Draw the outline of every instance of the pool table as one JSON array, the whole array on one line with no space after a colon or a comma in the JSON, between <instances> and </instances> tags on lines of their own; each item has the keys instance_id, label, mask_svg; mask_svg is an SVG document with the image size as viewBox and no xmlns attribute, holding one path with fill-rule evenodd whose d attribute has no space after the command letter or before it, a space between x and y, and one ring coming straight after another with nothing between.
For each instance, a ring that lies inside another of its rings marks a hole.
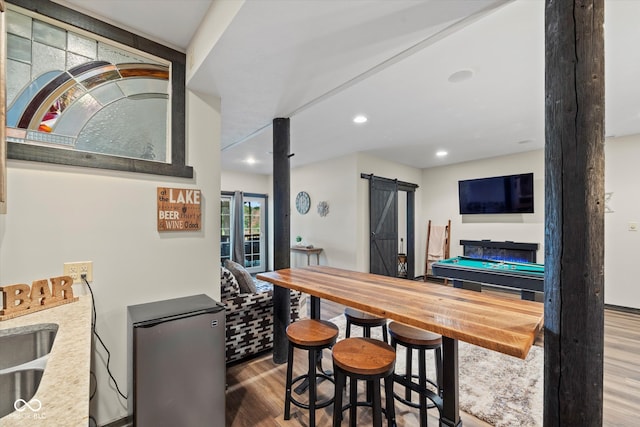
<instances>
[{"instance_id":1,"label":"pool table","mask_svg":"<svg viewBox=\"0 0 640 427\"><path fill-rule=\"evenodd\" d=\"M471 282L520 289L522 299L535 300L535 292L544 292L544 264L522 263L481 259L460 256L436 262L432 264L433 275L439 277L453 280L454 287L480 290L479 285L465 286L462 282Z\"/></svg>"}]
</instances>

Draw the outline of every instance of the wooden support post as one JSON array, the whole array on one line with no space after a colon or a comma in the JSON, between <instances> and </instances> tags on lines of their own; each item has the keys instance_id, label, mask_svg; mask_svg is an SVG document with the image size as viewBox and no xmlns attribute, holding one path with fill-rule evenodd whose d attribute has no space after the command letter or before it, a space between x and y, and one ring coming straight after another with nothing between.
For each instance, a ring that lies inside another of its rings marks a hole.
<instances>
[{"instance_id":1,"label":"wooden support post","mask_svg":"<svg viewBox=\"0 0 640 427\"><path fill-rule=\"evenodd\" d=\"M602 426L604 321L604 54L604 0L546 0L546 71L545 230L545 325L544 426Z\"/></svg>"},{"instance_id":2,"label":"wooden support post","mask_svg":"<svg viewBox=\"0 0 640 427\"><path fill-rule=\"evenodd\" d=\"M290 268L290 192L290 129L289 118L275 118L273 122L273 179L274 201L274 270ZM290 321L290 290L274 285L273 299L274 303L274 336L273 359L274 363L281 364L287 362L287 350L288 342L286 334L286 329Z\"/></svg>"}]
</instances>

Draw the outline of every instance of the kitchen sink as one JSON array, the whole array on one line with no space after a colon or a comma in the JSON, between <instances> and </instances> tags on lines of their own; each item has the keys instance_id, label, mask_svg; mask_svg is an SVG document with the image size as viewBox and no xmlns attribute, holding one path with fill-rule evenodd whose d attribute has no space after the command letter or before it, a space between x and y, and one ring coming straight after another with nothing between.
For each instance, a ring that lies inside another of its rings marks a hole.
<instances>
[{"instance_id":1,"label":"kitchen sink","mask_svg":"<svg viewBox=\"0 0 640 427\"><path fill-rule=\"evenodd\" d=\"M42 369L26 369L24 370L18 370L2 374L0 374L0 418L1 418L13 412L17 409L23 411L28 410L31 412L35 412L39 411L42 404L41 402L31 402L28 408L24 404L30 401L35 394L37 390L44 372Z\"/></svg>"},{"instance_id":2,"label":"kitchen sink","mask_svg":"<svg viewBox=\"0 0 640 427\"><path fill-rule=\"evenodd\" d=\"M44 323L2 330L0 330L0 375L5 369L18 366L40 358L48 354L51 350L58 328L58 324Z\"/></svg>"},{"instance_id":3,"label":"kitchen sink","mask_svg":"<svg viewBox=\"0 0 640 427\"><path fill-rule=\"evenodd\" d=\"M27 410L37 412L40 408L41 402L31 402L31 406L25 406L34 396L40 384L58 329L58 324L44 323L8 329L0 330L0 418L5 416L17 410L21 412Z\"/></svg>"}]
</instances>

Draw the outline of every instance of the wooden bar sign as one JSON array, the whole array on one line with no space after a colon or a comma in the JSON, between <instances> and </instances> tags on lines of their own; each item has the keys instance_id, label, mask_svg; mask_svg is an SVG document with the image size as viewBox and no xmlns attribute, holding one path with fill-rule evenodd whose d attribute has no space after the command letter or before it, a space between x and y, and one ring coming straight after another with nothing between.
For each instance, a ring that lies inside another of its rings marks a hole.
<instances>
[{"instance_id":1,"label":"wooden bar sign","mask_svg":"<svg viewBox=\"0 0 640 427\"><path fill-rule=\"evenodd\" d=\"M201 190L157 187L157 231L197 231L201 229Z\"/></svg>"},{"instance_id":2,"label":"wooden bar sign","mask_svg":"<svg viewBox=\"0 0 640 427\"><path fill-rule=\"evenodd\" d=\"M68 303L77 301L79 297L74 297L73 292L73 279L68 276L62 276L49 279L51 283L51 288L49 285L49 281L45 279L34 281L31 286L24 284L18 284L6 286L0 286L0 292L2 295L3 301L0 312L0 321L6 320L57 306Z\"/></svg>"}]
</instances>

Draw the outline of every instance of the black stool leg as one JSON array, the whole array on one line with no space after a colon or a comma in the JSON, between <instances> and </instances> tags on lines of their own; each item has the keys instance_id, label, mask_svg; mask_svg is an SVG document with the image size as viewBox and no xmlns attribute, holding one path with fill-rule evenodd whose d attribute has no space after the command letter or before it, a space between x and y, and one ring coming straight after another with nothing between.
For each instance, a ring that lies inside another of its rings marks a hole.
<instances>
[{"instance_id":1,"label":"black stool leg","mask_svg":"<svg viewBox=\"0 0 640 427\"><path fill-rule=\"evenodd\" d=\"M345 338L350 338L351 332L351 322L347 316L346 325Z\"/></svg>"},{"instance_id":2,"label":"black stool leg","mask_svg":"<svg viewBox=\"0 0 640 427\"><path fill-rule=\"evenodd\" d=\"M382 324L382 329L383 339L386 344L388 341L388 332L386 322L383 326Z\"/></svg>"},{"instance_id":3,"label":"black stool leg","mask_svg":"<svg viewBox=\"0 0 640 427\"><path fill-rule=\"evenodd\" d=\"M372 402L373 422L373 427L382 427L382 412L381 403L380 386L380 382L379 378L368 382L371 382L373 390L372 389L373 398Z\"/></svg>"},{"instance_id":4,"label":"black stool leg","mask_svg":"<svg viewBox=\"0 0 640 427\"><path fill-rule=\"evenodd\" d=\"M342 401L343 389L346 383L344 374L335 364L333 369L334 373L335 385L334 404L333 417L333 427L338 427L341 425L342 417Z\"/></svg>"},{"instance_id":5,"label":"black stool leg","mask_svg":"<svg viewBox=\"0 0 640 427\"><path fill-rule=\"evenodd\" d=\"M349 421L350 427L356 427L357 411L357 379L353 377L349 377L350 381L350 395L349 399L350 403L349 417L350 417Z\"/></svg>"},{"instance_id":6,"label":"black stool leg","mask_svg":"<svg viewBox=\"0 0 640 427\"><path fill-rule=\"evenodd\" d=\"M418 350L419 356L419 384L421 390L426 390L426 351L423 349ZM427 396L423 393L419 393L419 402L420 424L421 427L427 427Z\"/></svg>"},{"instance_id":7,"label":"black stool leg","mask_svg":"<svg viewBox=\"0 0 640 427\"><path fill-rule=\"evenodd\" d=\"M290 420L291 396L292 379L293 365L293 357L294 349L290 342L288 348L287 374L286 379L285 405L284 420Z\"/></svg>"},{"instance_id":8,"label":"black stool leg","mask_svg":"<svg viewBox=\"0 0 640 427\"><path fill-rule=\"evenodd\" d=\"M386 414L388 423L388 427L396 427L395 413L395 409L393 391L394 382L393 375L384 378L385 388L385 392Z\"/></svg>"},{"instance_id":9,"label":"black stool leg","mask_svg":"<svg viewBox=\"0 0 640 427\"><path fill-rule=\"evenodd\" d=\"M309 359L308 357L309 393L309 422L310 427L315 427L315 423L316 397L317 391L316 364L316 350L310 349L308 352Z\"/></svg>"},{"instance_id":10,"label":"black stool leg","mask_svg":"<svg viewBox=\"0 0 640 427\"><path fill-rule=\"evenodd\" d=\"M405 346L406 352L406 359L405 374L404 378L409 382L413 381L412 380L412 374L413 370L412 365L412 358L413 350L409 347ZM411 390L409 387L405 387L405 399L409 402L411 402Z\"/></svg>"},{"instance_id":11,"label":"black stool leg","mask_svg":"<svg viewBox=\"0 0 640 427\"><path fill-rule=\"evenodd\" d=\"M371 381L367 381L365 382L366 392L366 401L368 402L372 402L373 397L371 387ZM371 338L371 327L367 325L363 326L363 334L365 338Z\"/></svg>"},{"instance_id":12,"label":"black stool leg","mask_svg":"<svg viewBox=\"0 0 640 427\"><path fill-rule=\"evenodd\" d=\"M438 388L438 395L442 395L443 382L443 378L442 355L442 350L440 347L435 349L435 361L436 377Z\"/></svg>"}]
</instances>

